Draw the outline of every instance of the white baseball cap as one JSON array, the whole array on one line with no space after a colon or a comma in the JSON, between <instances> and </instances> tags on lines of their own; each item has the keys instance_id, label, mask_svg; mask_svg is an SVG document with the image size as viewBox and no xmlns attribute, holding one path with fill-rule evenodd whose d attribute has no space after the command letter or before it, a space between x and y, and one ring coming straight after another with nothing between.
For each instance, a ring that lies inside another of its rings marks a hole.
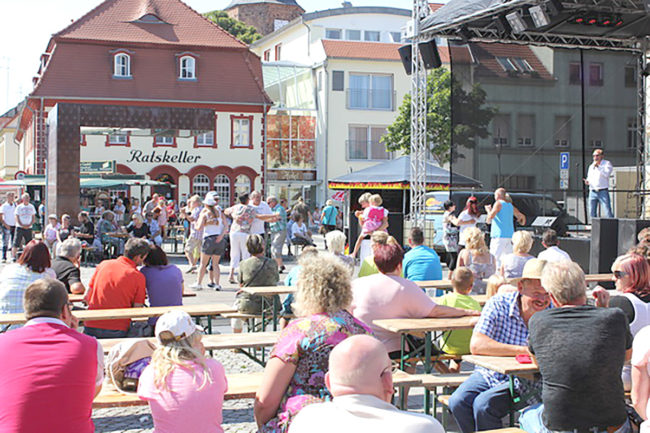
<instances>
[{"instance_id":1,"label":"white baseball cap","mask_svg":"<svg viewBox=\"0 0 650 433\"><path fill-rule=\"evenodd\" d=\"M195 324L192 320L191 316L182 310L172 310L160 316L156 323L155 330L155 335L160 342L162 342L162 336L167 341L173 338L177 341L188 337L198 331L204 331L201 327Z\"/></svg>"},{"instance_id":2,"label":"white baseball cap","mask_svg":"<svg viewBox=\"0 0 650 433\"><path fill-rule=\"evenodd\" d=\"M211 192L207 193L203 201L204 204L210 206L214 206L217 204L216 199L220 198L219 197L216 193L217 192Z\"/></svg>"}]
</instances>

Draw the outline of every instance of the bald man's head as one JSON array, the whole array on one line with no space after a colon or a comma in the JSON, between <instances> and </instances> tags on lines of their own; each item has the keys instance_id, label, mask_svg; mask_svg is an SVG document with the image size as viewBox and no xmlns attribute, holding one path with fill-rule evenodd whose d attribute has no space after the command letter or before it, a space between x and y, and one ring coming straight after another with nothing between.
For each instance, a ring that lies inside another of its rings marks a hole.
<instances>
[{"instance_id":1,"label":"bald man's head","mask_svg":"<svg viewBox=\"0 0 650 433\"><path fill-rule=\"evenodd\" d=\"M390 401L393 391L391 367L391 361L383 344L373 337L366 335L357 335L345 339L332 350L329 360L329 371L326 377L326 384L334 397L342 395L355 394L366 394L373 395L385 401Z\"/></svg>"},{"instance_id":2,"label":"bald man's head","mask_svg":"<svg viewBox=\"0 0 650 433\"><path fill-rule=\"evenodd\" d=\"M506 195L506 191L505 188L499 188L495 190L495 199L504 199Z\"/></svg>"}]
</instances>

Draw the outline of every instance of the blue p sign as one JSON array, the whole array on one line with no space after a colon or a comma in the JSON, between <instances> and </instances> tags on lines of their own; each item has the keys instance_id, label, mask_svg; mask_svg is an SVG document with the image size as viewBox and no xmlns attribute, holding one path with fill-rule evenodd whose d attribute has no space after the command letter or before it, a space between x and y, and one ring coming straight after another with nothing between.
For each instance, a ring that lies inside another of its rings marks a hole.
<instances>
[{"instance_id":1,"label":"blue p sign","mask_svg":"<svg viewBox=\"0 0 650 433\"><path fill-rule=\"evenodd\" d=\"M561 152L560 155L560 169L563 170L568 170L569 168L569 160L570 162L569 152Z\"/></svg>"}]
</instances>

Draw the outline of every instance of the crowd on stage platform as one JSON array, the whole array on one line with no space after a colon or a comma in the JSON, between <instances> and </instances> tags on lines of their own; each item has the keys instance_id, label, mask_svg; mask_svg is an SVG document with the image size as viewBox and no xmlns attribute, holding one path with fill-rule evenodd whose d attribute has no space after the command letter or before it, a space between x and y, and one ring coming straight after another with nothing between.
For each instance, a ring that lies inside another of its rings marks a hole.
<instances>
[{"instance_id":1,"label":"crowd on stage platform","mask_svg":"<svg viewBox=\"0 0 650 433\"><path fill-rule=\"evenodd\" d=\"M460 433L499 429L516 409L520 428L528 432L626 433L647 418L650 395L650 229L639 232L637 245L610 265L615 292L598 286L588 291L584 272L561 247L556 232L548 229L541 239L545 249L536 258L529 254L534 240L528 231L516 230L514 222L525 223L525 216L512 205L504 188L498 188L493 205L485 208L491 228L489 247L477 224L479 212L477 199L471 196L457 217L454 202L444 203L443 234L450 271L445 275L438 253L426 245L422 227L410 227L405 249L391 234L381 195L362 194L358 214L359 238L349 240L339 228L340 212L330 200L315 215L301 199L289 210L285 200L255 192L240 195L236 205L222 208L215 192L193 197L176 214L187 225L184 253L197 280L188 286L197 291L207 287L220 290L220 261L229 254L229 281L239 287L234 306L241 314L281 316L281 330L269 355L254 401L254 418L260 432L294 432L357 431L442 433L445 428L432 416L397 410L392 371L400 364L408 374L416 372L422 356L408 358L429 342L416 332L405 336L382 325L384 319L463 318L465 326L447 328L431 347L434 374L458 375L470 368L461 356L470 354L538 365L537 374L518 377L477 365L447 401ZM114 382L111 354L105 361L101 342L107 338L156 336L155 351L126 366L139 397L149 403L156 432L222 432L222 405L228 385L223 365L206 354L201 329L186 312L175 310L144 322L127 318L86 320L80 333L70 297L81 293L89 310L99 310L182 305L186 281L180 269L169 262L160 240L169 224L160 224L161 200L155 196L134 213L104 211L96 226L84 211L78 217L80 226L73 226L70 216L53 217L37 241L30 230L37 214L25 194L17 206L10 195L0 209L3 232L3 254L11 251L15 261L0 271L0 314L24 313L27 323L4 326L0 339L0 391L9 397L0 408L0 432L93 432L91 413L93 399L100 393L106 372ZM288 241L299 261L283 282L296 290L283 299L281 312L242 288L277 286L286 267L282 257ZM117 257L99 262L86 288L79 273L84 247L113 238L120 241L110 244ZM316 219L327 244L325 252L316 248L310 227ZM233 333L243 332L244 322L239 317L232 320ZM372 247L365 257L361 244L368 239ZM130 224L122 231L114 217ZM356 246L349 255L345 252L348 241ZM442 291L448 279L451 291Z\"/></svg>"}]
</instances>

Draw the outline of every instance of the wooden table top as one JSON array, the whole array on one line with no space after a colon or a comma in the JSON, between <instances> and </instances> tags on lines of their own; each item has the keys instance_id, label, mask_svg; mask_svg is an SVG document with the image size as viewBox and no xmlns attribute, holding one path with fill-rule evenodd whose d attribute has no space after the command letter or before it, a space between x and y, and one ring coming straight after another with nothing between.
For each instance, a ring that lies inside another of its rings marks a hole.
<instances>
[{"instance_id":1,"label":"wooden table top","mask_svg":"<svg viewBox=\"0 0 650 433\"><path fill-rule=\"evenodd\" d=\"M251 294L256 295L269 296L286 294L293 293L297 292L297 286L261 286L259 287L241 287L240 289L245 292Z\"/></svg>"},{"instance_id":2,"label":"wooden table top","mask_svg":"<svg viewBox=\"0 0 650 433\"><path fill-rule=\"evenodd\" d=\"M280 332L254 332L250 333L228 334L202 335L202 341L206 350L241 349L245 349L257 347L269 347L274 345L277 341ZM132 341L136 338L115 338L113 339L100 339L98 340L102 345L104 353L108 353L114 346L123 341ZM148 339L156 345L157 343L156 338L150 338Z\"/></svg>"},{"instance_id":3,"label":"wooden table top","mask_svg":"<svg viewBox=\"0 0 650 433\"><path fill-rule=\"evenodd\" d=\"M462 360L486 368L505 375L530 374L539 372L539 369L537 365L534 361L530 364L522 364L517 361L514 356L510 357L487 356L479 355L463 355Z\"/></svg>"},{"instance_id":4,"label":"wooden table top","mask_svg":"<svg viewBox=\"0 0 650 433\"><path fill-rule=\"evenodd\" d=\"M609 273L604 273L606 274L589 274L585 275L586 282L588 283L592 282L611 281L613 280L613 274Z\"/></svg>"},{"instance_id":5,"label":"wooden table top","mask_svg":"<svg viewBox=\"0 0 650 433\"><path fill-rule=\"evenodd\" d=\"M461 329L473 329L475 323L478 318L477 316L465 316L456 318L435 318L391 319L374 320L373 324L392 332L402 333L421 332L428 332L443 331Z\"/></svg>"},{"instance_id":6,"label":"wooden table top","mask_svg":"<svg viewBox=\"0 0 650 433\"><path fill-rule=\"evenodd\" d=\"M68 295L70 303L71 302L82 302L84 299L85 294L70 294ZM197 296L196 292L189 291L185 291L182 296L185 297L195 297Z\"/></svg>"},{"instance_id":7,"label":"wooden table top","mask_svg":"<svg viewBox=\"0 0 650 433\"><path fill-rule=\"evenodd\" d=\"M217 303L212 304L206 304L175 306L132 308L95 310L80 310L74 311L74 315L81 321L88 320L100 320L131 319L157 317L171 310L179 309L185 311L191 316L210 316L236 312L236 309L225 304ZM0 324L20 324L26 321L23 313L17 313L15 314L6 314L0 315Z\"/></svg>"},{"instance_id":8,"label":"wooden table top","mask_svg":"<svg viewBox=\"0 0 650 433\"><path fill-rule=\"evenodd\" d=\"M112 237L121 238L125 238L129 237L129 235L128 233L118 232L108 232L103 234Z\"/></svg>"}]
</instances>

